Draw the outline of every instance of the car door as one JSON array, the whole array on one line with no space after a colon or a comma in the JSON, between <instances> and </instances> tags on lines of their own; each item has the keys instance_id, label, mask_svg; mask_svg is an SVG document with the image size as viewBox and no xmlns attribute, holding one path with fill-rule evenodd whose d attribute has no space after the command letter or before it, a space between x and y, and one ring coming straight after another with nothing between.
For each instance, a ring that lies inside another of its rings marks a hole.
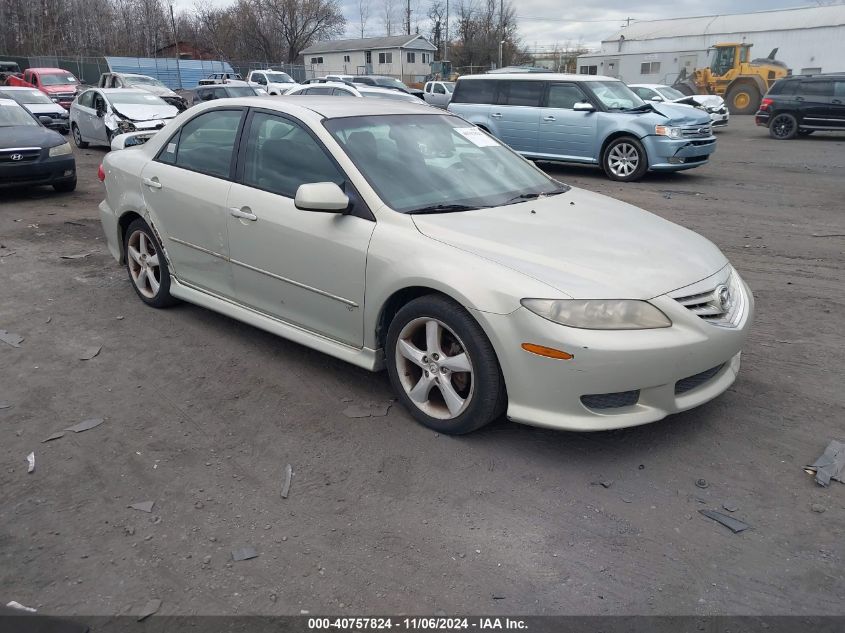
<instances>
[{"instance_id":1,"label":"car door","mask_svg":"<svg viewBox=\"0 0 845 633\"><path fill-rule=\"evenodd\" d=\"M657 97L660 101L664 101L663 97L654 90L650 88L643 87L633 87L632 89L639 97L645 101L649 101Z\"/></svg>"},{"instance_id":2,"label":"car door","mask_svg":"<svg viewBox=\"0 0 845 633\"><path fill-rule=\"evenodd\" d=\"M448 104L448 93L442 82L437 82L433 83L431 104L444 109Z\"/></svg>"},{"instance_id":3,"label":"car door","mask_svg":"<svg viewBox=\"0 0 845 633\"><path fill-rule=\"evenodd\" d=\"M531 156L538 151L538 139L540 120L540 106L545 84L541 81L511 80L498 82L497 102L490 110L490 116L496 123L497 136L514 150Z\"/></svg>"},{"instance_id":4,"label":"car door","mask_svg":"<svg viewBox=\"0 0 845 633\"><path fill-rule=\"evenodd\" d=\"M228 232L234 282L238 301L266 314L353 346L363 345L363 315L365 272L368 244L375 226L374 221L353 214L321 213L296 209L294 200L299 184L332 181L342 186L353 201L357 198L345 176L324 147L300 121L275 113L254 109L247 122L239 156L238 179L229 192Z\"/></svg>"},{"instance_id":5,"label":"car door","mask_svg":"<svg viewBox=\"0 0 845 633\"><path fill-rule=\"evenodd\" d=\"M236 142L240 132L244 109L220 107L200 113L183 125L168 141L153 161L148 162L142 172L142 193L153 222L162 238L176 277L183 283L225 297L233 297L233 288L227 231L228 216L227 199L232 182Z\"/></svg>"},{"instance_id":6,"label":"car door","mask_svg":"<svg viewBox=\"0 0 845 633\"><path fill-rule=\"evenodd\" d=\"M836 127L845 128L845 79L838 79L833 81L834 87L833 96L831 100L831 110L830 115L833 120Z\"/></svg>"},{"instance_id":7,"label":"car door","mask_svg":"<svg viewBox=\"0 0 845 633\"><path fill-rule=\"evenodd\" d=\"M75 104L72 107L75 122L83 140L91 138L90 127L91 129L91 119L95 116L95 112L93 108L93 103L95 92L94 90L88 90L78 97Z\"/></svg>"},{"instance_id":8,"label":"car door","mask_svg":"<svg viewBox=\"0 0 845 633\"><path fill-rule=\"evenodd\" d=\"M88 132L82 134L95 142L105 144L109 144L107 130L105 123L105 116L109 109L109 105L104 95L95 89L93 97L93 114L88 117Z\"/></svg>"},{"instance_id":9,"label":"car door","mask_svg":"<svg viewBox=\"0 0 845 633\"><path fill-rule=\"evenodd\" d=\"M574 111L574 104L581 102L589 102L588 97L577 83L559 82L549 84L540 120L540 126L538 155L584 161L589 161L597 158L596 144L598 112Z\"/></svg>"},{"instance_id":10,"label":"car door","mask_svg":"<svg viewBox=\"0 0 845 633\"><path fill-rule=\"evenodd\" d=\"M833 87L833 81L829 79L815 78L802 80L796 99L799 103L799 110L802 121L804 125L826 127L835 126L835 121L832 114Z\"/></svg>"}]
</instances>

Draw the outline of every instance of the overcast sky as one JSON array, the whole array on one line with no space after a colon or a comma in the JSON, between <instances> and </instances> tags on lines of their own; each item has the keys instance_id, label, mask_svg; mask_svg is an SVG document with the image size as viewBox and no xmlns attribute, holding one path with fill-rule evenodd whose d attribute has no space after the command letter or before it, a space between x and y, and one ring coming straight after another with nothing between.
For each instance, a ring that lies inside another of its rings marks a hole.
<instances>
[{"instance_id":1,"label":"overcast sky","mask_svg":"<svg viewBox=\"0 0 845 633\"><path fill-rule=\"evenodd\" d=\"M617 31L628 16L633 20L711 15L722 13L748 12L820 4L836 4L838 0L824 0L820 2L793 0L685 0L660 1L656 0L593 0L563 3L559 0L512 0L519 18L520 33L528 47L570 43L574 45L580 42L591 48L597 48L601 40ZM370 12L367 31L368 36L384 35L382 18L384 0L370 0ZM339 0L348 20L347 37L359 37L359 27L358 0ZM410 0L423 19L427 13L431 0ZM195 0L175 0L174 5L177 9L190 10ZM213 5L223 6L232 4L235 0L209 0ZM392 0L399 13L406 0ZM428 36L427 20L422 19L421 30ZM455 6L460 0L450 0ZM403 22L400 14L397 22Z\"/></svg>"}]
</instances>

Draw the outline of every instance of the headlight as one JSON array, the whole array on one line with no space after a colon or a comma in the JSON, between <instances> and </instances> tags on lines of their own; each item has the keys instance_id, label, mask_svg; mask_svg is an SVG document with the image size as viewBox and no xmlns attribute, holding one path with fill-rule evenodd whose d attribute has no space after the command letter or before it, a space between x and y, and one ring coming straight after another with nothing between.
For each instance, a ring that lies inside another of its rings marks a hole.
<instances>
[{"instance_id":1,"label":"headlight","mask_svg":"<svg viewBox=\"0 0 845 633\"><path fill-rule=\"evenodd\" d=\"M72 154L71 145L67 142L60 145L49 148L49 157L54 157Z\"/></svg>"},{"instance_id":2,"label":"headlight","mask_svg":"<svg viewBox=\"0 0 845 633\"><path fill-rule=\"evenodd\" d=\"M679 127L666 126L662 125L656 125L655 128L655 134L658 135L666 136L670 138L677 139L682 137L682 129Z\"/></svg>"},{"instance_id":3,"label":"headlight","mask_svg":"<svg viewBox=\"0 0 845 633\"><path fill-rule=\"evenodd\" d=\"M135 131L135 125L129 121L124 120L120 120L117 124L117 129L118 127L119 132L124 133Z\"/></svg>"},{"instance_id":4,"label":"headlight","mask_svg":"<svg viewBox=\"0 0 845 633\"><path fill-rule=\"evenodd\" d=\"M564 300L542 299L524 299L520 302L525 308L546 319L566 326L585 329L606 330L625 330L663 328L672 326L672 322L662 311L646 301L634 300Z\"/></svg>"},{"instance_id":5,"label":"headlight","mask_svg":"<svg viewBox=\"0 0 845 633\"><path fill-rule=\"evenodd\" d=\"M56 98L51 98L51 99L54 103L58 103L59 100Z\"/></svg>"}]
</instances>

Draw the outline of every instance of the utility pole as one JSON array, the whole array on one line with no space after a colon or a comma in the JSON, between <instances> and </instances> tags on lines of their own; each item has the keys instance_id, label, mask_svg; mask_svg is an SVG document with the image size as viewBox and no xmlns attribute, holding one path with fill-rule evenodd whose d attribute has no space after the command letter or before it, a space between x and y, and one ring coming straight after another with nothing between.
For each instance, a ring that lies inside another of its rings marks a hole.
<instances>
[{"instance_id":1,"label":"utility pole","mask_svg":"<svg viewBox=\"0 0 845 633\"><path fill-rule=\"evenodd\" d=\"M448 53L449 37L449 0L446 0L445 32L444 41L444 46L443 61L448 61L449 59Z\"/></svg>"},{"instance_id":2,"label":"utility pole","mask_svg":"<svg viewBox=\"0 0 845 633\"><path fill-rule=\"evenodd\" d=\"M407 0L406 9L406 31L409 36L411 33L411 1Z\"/></svg>"},{"instance_id":3,"label":"utility pole","mask_svg":"<svg viewBox=\"0 0 845 633\"><path fill-rule=\"evenodd\" d=\"M504 21L503 4L504 0L500 0L500 9L499 32L500 41L499 52L499 62L498 67L501 68L503 67L503 54L504 32Z\"/></svg>"},{"instance_id":4,"label":"utility pole","mask_svg":"<svg viewBox=\"0 0 845 633\"><path fill-rule=\"evenodd\" d=\"M176 29L173 5L172 0L169 5L170 11L171 21L174 37L174 45L176 57L176 64L179 88L179 89L183 89L180 66L179 61L180 57L178 41L178 35Z\"/></svg>"}]
</instances>

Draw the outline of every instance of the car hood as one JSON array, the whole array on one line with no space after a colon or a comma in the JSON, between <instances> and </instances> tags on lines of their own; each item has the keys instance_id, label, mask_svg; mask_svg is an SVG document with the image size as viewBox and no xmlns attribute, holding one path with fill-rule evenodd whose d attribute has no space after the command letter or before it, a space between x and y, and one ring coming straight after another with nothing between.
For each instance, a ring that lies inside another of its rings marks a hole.
<instances>
[{"instance_id":1,"label":"car hood","mask_svg":"<svg viewBox=\"0 0 845 633\"><path fill-rule=\"evenodd\" d=\"M698 234L636 207L595 193L573 188L566 193L523 203L473 211L411 216L419 231L426 236L510 268L551 286L572 299L649 299L686 286L712 275L726 265L727 260L715 245Z\"/></svg>"},{"instance_id":2,"label":"car hood","mask_svg":"<svg viewBox=\"0 0 845 633\"><path fill-rule=\"evenodd\" d=\"M41 90L48 94L65 93L69 92L73 93L77 92L78 84L60 84L54 85L44 86Z\"/></svg>"},{"instance_id":3,"label":"car hood","mask_svg":"<svg viewBox=\"0 0 845 633\"><path fill-rule=\"evenodd\" d=\"M134 121L141 121L157 119L167 119L172 118L178 115L178 109L174 106L165 104L161 105L125 104L115 104L111 107L118 113Z\"/></svg>"},{"instance_id":4,"label":"car hood","mask_svg":"<svg viewBox=\"0 0 845 633\"><path fill-rule=\"evenodd\" d=\"M40 126L12 126L0 128L0 150L12 148L31 147L39 147L44 148L53 147L65 143L65 139L58 133Z\"/></svg>"},{"instance_id":5,"label":"car hood","mask_svg":"<svg viewBox=\"0 0 845 633\"><path fill-rule=\"evenodd\" d=\"M146 84L130 84L133 90L141 90L157 96L178 96L175 92L166 87L162 87Z\"/></svg>"},{"instance_id":6,"label":"car hood","mask_svg":"<svg viewBox=\"0 0 845 633\"><path fill-rule=\"evenodd\" d=\"M710 123L709 115L688 105L680 104L670 104L657 102L651 104L656 111L668 119L664 124L681 126L688 125L701 125Z\"/></svg>"},{"instance_id":7,"label":"car hood","mask_svg":"<svg viewBox=\"0 0 845 633\"><path fill-rule=\"evenodd\" d=\"M34 104L26 104L24 107L35 115L45 115L50 113L67 114L67 110L55 103L38 103Z\"/></svg>"}]
</instances>

